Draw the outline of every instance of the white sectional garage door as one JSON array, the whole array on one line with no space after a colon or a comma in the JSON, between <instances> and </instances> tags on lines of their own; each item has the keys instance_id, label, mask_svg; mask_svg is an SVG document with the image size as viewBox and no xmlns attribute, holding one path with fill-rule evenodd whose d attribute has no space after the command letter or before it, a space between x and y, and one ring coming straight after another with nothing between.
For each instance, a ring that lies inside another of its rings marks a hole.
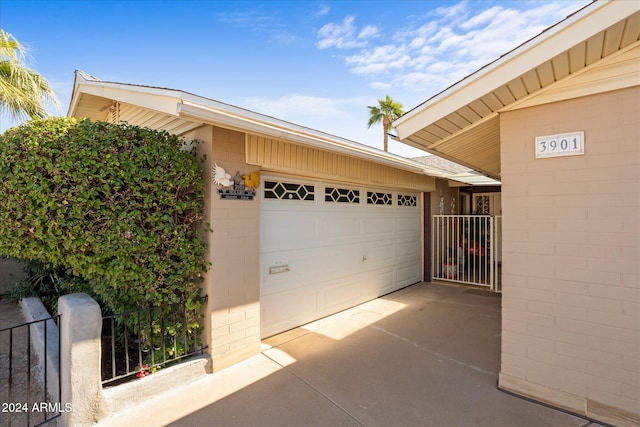
<instances>
[{"instance_id":1,"label":"white sectional garage door","mask_svg":"<svg viewBox=\"0 0 640 427\"><path fill-rule=\"evenodd\" d=\"M418 194L360 187L346 184L330 184L283 177L264 177L261 188L261 336L266 337L337 312L420 281L421 261L420 214Z\"/></svg>"}]
</instances>

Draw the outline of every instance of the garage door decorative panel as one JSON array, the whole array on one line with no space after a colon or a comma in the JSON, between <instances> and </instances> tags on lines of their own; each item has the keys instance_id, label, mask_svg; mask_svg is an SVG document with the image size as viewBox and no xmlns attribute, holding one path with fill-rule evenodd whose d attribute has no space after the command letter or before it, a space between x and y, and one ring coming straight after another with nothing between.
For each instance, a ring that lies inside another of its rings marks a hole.
<instances>
[{"instance_id":1,"label":"garage door decorative panel","mask_svg":"<svg viewBox=\"0 0 640 427\"><path fill-rule=\"evenodd\" d=\"M397 206L406 206L413 207L417 206L417 196L413 195L398 194Z\"/></svg>"},{"instance_id":2,"label":"garage door decorative panel","mask_svg":"<svg viewBox=\"0 0 640 427\"><path fill-rule=\"evenodd\" d=\"M418 195L349 185L340 185L278 177L265 176L261 201L261 305L262 309L261 336L266 337L334 313L419 281L421 269L420 237L420 214ZM315 197L316 193L325 197Z\"/></svg>"},{"instance_id":3,"label":"garage door decorative panel","mask_svg":"<svg viewBox=\"0 0 640 427\"><path fill-rule=\"evenodd\" d=\"M312 185L308 185L292 183L271 181L265 181L264 186L264 197L267 199L280 199L295 200L314 201L315 187Z\"/></svg>"},{"instance_id":4,"label":"garage door decorative panel","mask_svg":"<svg viewBox=\"0 0 640 427\"><path fill-rule=\"evenodd\" d=\"M372 192L367 192L367 203L374 205L392 205L392 193Z\"/></svg>"},{"instance_id":5,"label":"garage door decorative panel","mask_svg":"<svg viewBox=\"0 0 640 427\"><path fill-rule=\"evenodd\" d=\"M325 201L328 202L346 203L359 204L360 202L360 191L351 189L329 187L325 187Z\"/></svg>"}]
</instances>

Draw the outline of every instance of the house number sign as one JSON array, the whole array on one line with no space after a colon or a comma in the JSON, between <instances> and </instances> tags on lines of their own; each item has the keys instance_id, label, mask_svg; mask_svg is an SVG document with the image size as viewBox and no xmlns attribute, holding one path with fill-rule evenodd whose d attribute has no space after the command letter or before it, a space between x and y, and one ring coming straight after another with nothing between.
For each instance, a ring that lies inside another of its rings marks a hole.
<instances>
[{"instance_id":1,"label":"house number sign","mask_svg":"<svg viewBox=\"0 0 640 427\"><path fill-rule=\"evenodd\" d=\"M540 136L535 138L535 158L542 158L566 156L583 155L584 153L584 132L576 132L554 135Z\"/></svg>"}]
</instances>

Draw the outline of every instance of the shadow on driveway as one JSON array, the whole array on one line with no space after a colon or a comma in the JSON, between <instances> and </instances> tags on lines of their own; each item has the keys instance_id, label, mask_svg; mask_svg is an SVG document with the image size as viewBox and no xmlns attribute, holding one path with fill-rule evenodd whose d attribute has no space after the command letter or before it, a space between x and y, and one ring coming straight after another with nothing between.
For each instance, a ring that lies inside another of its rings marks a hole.
<instances>
[{"instance_id":1,"label":"shadow on driveway","mask_svg":"<svg viewBox=\"0 0 640 427\"><path fill-rule=\"evenodd\" d=\"M498 391L497 384L500 362L501 300L499 295L462 286L420 283L337 314L265 340L261 359L230 367L220 372L224 378L203 391L211 394L212 403L175 421L171 426L427 426L596 426L587 420ZM235 377L244 377L244 386L233 387ZM220 387L229 387L234 392L222 393ZM255 382L247 379L254 372Z\"/></svg>"}]
</instances>

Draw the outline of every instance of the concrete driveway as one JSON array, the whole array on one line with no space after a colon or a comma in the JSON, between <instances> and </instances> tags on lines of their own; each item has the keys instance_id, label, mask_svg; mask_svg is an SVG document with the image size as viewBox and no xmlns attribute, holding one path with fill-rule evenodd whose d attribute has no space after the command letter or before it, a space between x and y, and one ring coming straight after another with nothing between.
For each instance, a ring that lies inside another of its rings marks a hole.
<instances>
[{"instance_id":1,"label":"concrete driveway","mask_svg":"<svg viewBox=\"0 0 640 427\"><path fill-rule=\"evenodd\" d=\"M500 295L459 286L421 283L310 324L265 340L262 354L191 384L188 389L176 389L171 397L139 411L153 411L154 416L164 416L174 426L457 426L594 426L598 424L498 391L497 386L500 357Z\"/></svg>"}]
</instances>

